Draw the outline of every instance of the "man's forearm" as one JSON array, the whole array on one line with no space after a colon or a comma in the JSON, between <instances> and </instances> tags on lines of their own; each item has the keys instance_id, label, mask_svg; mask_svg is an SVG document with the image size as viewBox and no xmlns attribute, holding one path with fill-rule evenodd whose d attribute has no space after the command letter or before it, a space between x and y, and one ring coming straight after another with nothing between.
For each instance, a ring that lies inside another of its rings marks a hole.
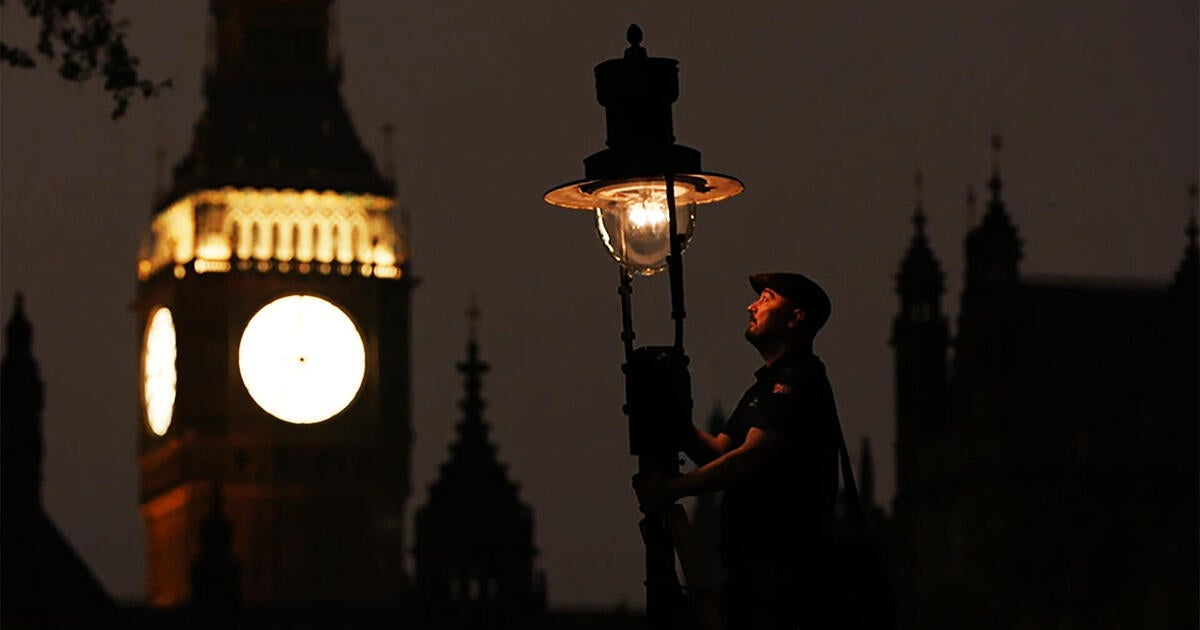
<instances>
[{"instance_id":1,"label":"man's forearm","mask_svg":"<svg viewBox=\"0 0 1200 630\"><path fill-rule=\"evenodd\" d=\"M670 479L670 490L676 499L725 489L739 480L745 478L756 464L756 454L742 449L736 449L711 460L689 473Z\"/></svg>"},{"instance_id":2,"label":"man's forearm","mask_svg":"<svg viewBox=\"0 0 1200 630\"><path fill-rule=\"evenodd\" d=\"M775 433L752 427L742 445L727 452L706 463L689 473L672 478L669 482L668 489L673 498L680 498L724 489L747 478L768 459L776 456L780 452L781 438ZM729 438L722 435L717 441Z\"/></svg>"},{"instance_id":3,"label":"man's forearm","mask_svg":"<svg viewBox=\"0 0 1200 630\"><path fill-rule=\"evenodd\" d=\"M702 466L712 461L724 453L724 446L721 440L693 426L691 432L686 435L682 447L683 452L696 464Z\"/></svg>"}]
</instances>

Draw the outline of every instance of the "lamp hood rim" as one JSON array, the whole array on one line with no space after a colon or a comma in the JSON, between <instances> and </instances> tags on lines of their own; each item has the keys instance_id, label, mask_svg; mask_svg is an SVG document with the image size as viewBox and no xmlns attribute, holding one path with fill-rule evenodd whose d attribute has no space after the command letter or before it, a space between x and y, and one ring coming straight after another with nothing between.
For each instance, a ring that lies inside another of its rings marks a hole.
<instances>
[{"instance_id":1,"label":"lamp hood rim","mask_svg":"<svg viewBox=\"0 0 1200 630\"><path fill-rule=\"evenodd\" d=\"M594 191L601 187L626 182L633 182L655 180L660 181L665 180L666 175L657 174L649 176L614 179L585 178L558 185L544 193L543 200L548 204L564 208L590 211L596 208ZM712 172L674 174L676 183L689 184L692 190L688 197L687 201L698 205L719 202L737 195L744 191L744 185L738 178L728 175Z\"/></svg>"}]
</instances>

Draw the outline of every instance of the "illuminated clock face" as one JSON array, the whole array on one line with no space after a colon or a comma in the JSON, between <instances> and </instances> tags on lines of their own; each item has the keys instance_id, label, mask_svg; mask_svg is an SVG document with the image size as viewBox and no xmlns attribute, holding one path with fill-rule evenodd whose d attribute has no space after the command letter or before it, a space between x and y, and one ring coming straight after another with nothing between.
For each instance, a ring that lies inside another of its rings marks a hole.
<instances>
[{"instance_id":1,"label":"illuminated clock face","mask_svg":"<svg viewBox=\"0 0 1200 630\"><path fill-rule=\"evenodd\" d=\"M148 425L153 433L160 436L165 435L171 422L176 394L176 335L172 315L166 307L160 307L152 313L143 345L142 362L143 397Z\"/></svg>"},{"instance_id":2,"label":"illuminated clock face","mask_svg":"<svg viewBox=\"0 0 1200 630\"><path fill-rule=\"evenodd\" d=\"M279 298L260 309L249 321L242 335L238 352L240 374L250 396L264 410L280 420L298 424L311 424L327 420L347 407L358 393L365 375L365 349L362 337L353 321L341 308L318 296L294 294Z\"/></svg>"}]
</instances>

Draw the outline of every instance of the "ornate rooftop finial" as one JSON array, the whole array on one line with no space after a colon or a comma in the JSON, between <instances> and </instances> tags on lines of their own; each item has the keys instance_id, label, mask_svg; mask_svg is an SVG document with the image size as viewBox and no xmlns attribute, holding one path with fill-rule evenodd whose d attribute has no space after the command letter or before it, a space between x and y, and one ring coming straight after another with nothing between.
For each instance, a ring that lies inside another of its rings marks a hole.
<instances>
[{"instance_id":1,"label":"ornate rooftop finial","mask_svg":"<svg viewBox=\"0 0 1200 630\"><path fill-rule=\"evenodd\" d=\"M479 320L481 316L481 311L478 305L477 295L472 291L469 300L469 304L466 313L468 320L468 332L470 341L475 341L477 336L477 328Z\"/></svg>"},{"instance_id":2,"label":"ornate rooftop finial","mask_svg":"<svg viewBox=\"0 0 1200 630\"><path fill-rule=\"evenodd\" d=\"M942 272L930 245L925 231L927 220L924 210L923 197L924 177L922 171L918 170L914 174L915 202L911 221L914 227L909 247L901 263L897 279L897 291L906 302L913 299L926 300L937 300L942 292Z\"/></svg>"},{"instance_id":3,"label":"ornate rooftop finial","mask_svg":"<svg viewBox=\"0 0 1200 630\"><path fill-rule=\"evenodd\" d=\"M1000 156L1003 146L1003 138L998 134L993 134L991 139L992 157L992 176L988 184L992 192L993 200L1000 200L1000 192L1003 186L1000 174Z\"/></svg>"},{"instance_id":4,"label":"ornate rooftop finial","mask_svg":"<svg viewBox=\"0 0 1200 630\"><path fill-rule=\"evenodd\" d=\"M480 394L482 386L481 376L488 371L489 367L487 363L480 360L477 338L477 325L481 312L478 306L476 296L472 292L467 312L469 331L466 360L458 363L458 371L465 376L466 396L461 406L466 413L464 424L482 424L481 414L484 404Z\"/></svg>"},{"instance_id":5,"label":"ornate rooftop finial","mask_svg":"<svg viewBox=\"0 0 1200 630\"><path fill-rule=\"evenodd\" d=\"M969 231L966 244L967 254L966 284L964 290L973 293L986 287L1014 286L1019 280L1019 263L1021 259L1021 242L1014 224L1006 211L1006 205L1001 194L1003 184L1000 173L999 155L1003 145L1003 138L994 133L991 140L993 171L988 184L992 194L979 225Z\"/></svg>"},{"instance_id":6,"label":"ornate rooftop finial","mask_svg":"<svg viewBox=\"0 0 1200 630\"><path fill-rule=\"evenodd\" d=\"M926 224L926 218L923 209L923 175L921 171L917 170L914 176L915 196L915 206L912 221L918 236L924 236L924 228Z\"/></svg>"}]
</instances>

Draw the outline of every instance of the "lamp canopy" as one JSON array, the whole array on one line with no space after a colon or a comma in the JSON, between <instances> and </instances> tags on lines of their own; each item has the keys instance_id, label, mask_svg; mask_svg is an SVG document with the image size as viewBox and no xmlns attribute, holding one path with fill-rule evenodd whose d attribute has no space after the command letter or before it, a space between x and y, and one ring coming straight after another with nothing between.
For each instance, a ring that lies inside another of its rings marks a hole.
<instances>
[{"instance_id":1,"label":"lamp canopy","mask_svg":"<svg viewBox=\"0 0 1200 630\"><path fill-rule=\"evenodd\" d=\"M663 186L665 178L672 177L679 203L703 204L722 200L743 192L743 184L735 177L702 171L700 151L675 143L671 107L678 97L678 60L648 56L643 46L641 29L634 23L627 31L628 47L622 57L606 60L595 67L597 101L605 108L607 129L606 148L584 159L584 178L558 186L545 193L544 200L551 205L572 209L593 210L598 207L597 192L617 184L636 186L640 184Z\"/></svg>"}]
</instances>

